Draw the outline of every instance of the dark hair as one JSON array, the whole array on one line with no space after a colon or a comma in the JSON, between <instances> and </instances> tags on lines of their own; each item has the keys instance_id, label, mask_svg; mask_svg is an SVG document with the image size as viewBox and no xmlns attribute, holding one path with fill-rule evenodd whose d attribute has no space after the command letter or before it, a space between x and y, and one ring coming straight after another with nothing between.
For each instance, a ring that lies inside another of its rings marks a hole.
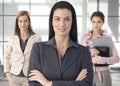
<instances>
[{"instance_id":1,"label":"dark hair","mask_svg":"<svg viewBox=\"0 0 120 86\"><path fill-rule=\"evenodd\" d=\"M24 15L26 15L28 18L29 22L29 26L28 27L29 31L32 31L33 33L32 26L30 16L28 12L28 11L23 10L19 12L16 17L15 23L14 34L20 33L20 29L18 25L18 18Z\"/></svg>"},{"instance_id":2,"label":"dark hair","mask_svg":"<svg viewBox=\"0 0 120 86\"><path fill-rule=\"evenodd\" d=\"M96 16L100 17L103 22L104 22L104 14L100 11L96 11L92 14L91 19L92 22L92 18Z\"/></svg>"},{"instance_id":3,"label":"dark hair","mask_svg":"<svg viewBox=\"0 0 120 86\"><path fill-rule=\"evenodd\" d=\"M67 9L71 11L72 15L72 24L70 32L70 37L73 41L77 42L77 24L76 15L75 11L73 7L69 2L64 1L60 1L56 3L55 3L51 10L49 18L49 39L51 39L55 34L54 30L53 29L52 22L54 11L57 9Z\"/></svg>"}]
</instances>

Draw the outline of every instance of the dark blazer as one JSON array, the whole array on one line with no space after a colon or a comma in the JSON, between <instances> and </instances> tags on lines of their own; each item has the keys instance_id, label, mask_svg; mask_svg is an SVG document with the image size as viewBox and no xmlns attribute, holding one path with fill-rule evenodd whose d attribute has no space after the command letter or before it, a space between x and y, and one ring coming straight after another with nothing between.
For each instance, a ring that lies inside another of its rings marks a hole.
<instances>
[{"instance_id":1,"label":"dark blazer","mask_svg":"<svg viewBox=\"0 0 120 86\"><path fill-rule=\"evenodd\" d=\"M59 57L59 55L55 47L55 45L54 38L46 42L42 42L36 43L33 45L33 48L30 57L30 61L28 74L29 74L31 70L38 70L43 73L43 74L48 80L52 80L53 82L53 86L92 86L93 78L93 65L91 60L91 56L88 48L87 48L76 43L71 40L70 43L70 45L66 52L62 61L61 60ZM75 81L79 73L83 68L87 68L87 74L86 78L80 81ZM39 83L35 81L29 81L29 86L43 86Z\"/></svg>"}]
</instances>

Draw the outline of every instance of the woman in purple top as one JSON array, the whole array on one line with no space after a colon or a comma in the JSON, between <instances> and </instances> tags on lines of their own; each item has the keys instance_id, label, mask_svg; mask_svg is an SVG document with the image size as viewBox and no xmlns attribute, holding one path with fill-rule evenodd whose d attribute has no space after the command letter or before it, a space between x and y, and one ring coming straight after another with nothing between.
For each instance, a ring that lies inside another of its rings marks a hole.
<instances>
[{"instance_id":1,"label":"woman in purple top","mask_svg":"<svg viewBox=\"0 0 120 86\"><path fill-rule=\"evenodd\" d=\"M90 48L92 59L93 63L96 64L111 64L118 63L119 61L119 57L116 49L113 43L112 54L113 55L109 57L111 58L102 56L99 55L100 51L96 50L98 49L93 48L92 44L92 40L96 39L94 38L105 37L110 37L106 35L102 29L102 27L104 23L104 14L102 12L98 11L97 11L93 13L91 17L92 29L89 33L85 34L81 37L80 44L81 44ZM105 65L101 66L94 66L94 79L93 86L110 86L112 85L111 80L110 72L109 71L109 67Z\"/></svg>"}]
</instances>

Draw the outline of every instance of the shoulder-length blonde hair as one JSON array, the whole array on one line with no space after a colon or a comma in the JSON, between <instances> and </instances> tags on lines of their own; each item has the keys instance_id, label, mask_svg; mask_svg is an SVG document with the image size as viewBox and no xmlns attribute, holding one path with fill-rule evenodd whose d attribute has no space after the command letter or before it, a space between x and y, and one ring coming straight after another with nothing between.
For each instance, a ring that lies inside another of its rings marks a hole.
<instances>
[{"instance_id":1,"label":"shoulder-length blonde hair","mask_svg":"<svg viewBox=\"0 0 120 86\"><path fill-rule=\"evenodd\" d=\"M32 26L30 16L28 12L28 11L23 10L19 12L16 17L14 30L14 34L19 33L20 33L20 29L18 25L18 18L24 15L26 15L28 18L29 22L29 26L28 27L29 31L32 31L33 33Z\"/></svg>"}]
</instances>

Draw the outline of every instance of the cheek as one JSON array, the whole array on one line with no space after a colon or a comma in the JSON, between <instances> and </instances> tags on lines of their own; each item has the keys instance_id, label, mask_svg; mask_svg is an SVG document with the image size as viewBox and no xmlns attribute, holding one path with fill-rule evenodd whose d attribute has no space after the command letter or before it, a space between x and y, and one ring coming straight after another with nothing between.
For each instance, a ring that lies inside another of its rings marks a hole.
<instances>
[{"instance_id":1,"label":"cheek","mask_svg":"<svg viewBox=\"0 0 120 86\"><path fill-rule=\"evenodd\" d=\"M52 23L53 30L55 27L55 23Z\"/></svg>"},{"instance_id":2,"label":"cheek","mask_svg":"<svg viewBox=\"0 0 120 86\"><path fill-rule=\"evenodd\" d=\"M18 23L18 27L22 26L20 25L22 24Z\"/></svg>"},{"instance_id":3,"label":"cheek","mask_svg":"<svg viewBox=\"0 0 120 86\"><path fill-rule=\"evenodd\" d=\"M55 22L53 20L52 22L52 26L54 27L55 26Z\"/></svg>"},{"instance_id":4,"label":"cheek","mask_svg":"<svg viewBox=\"0 0 120 86\"><path fill-rule=\"evenodd\" d=\"M58 27L58 23L56 22L52 23L53 30L54 29Z\"/></svg>"},{"instance_id":5,"label":"cheek","mask_svg":"<svg viewBox=\"0 0 120 86\"><path fill-rule=\"evenodd\" d=\"M101 24L99 24L99 28L102 28L103 25Z\"/></svg>"},{"instance_id":6,"label":"cheek","mask_svg":"<svg viewBox=\"0 0 120 86\"><path fill-rule=\"evenodd\" d=\"M28 27L30 23L28 22L25 23Z\"/></svg>"},{"instance_id":7,"label":"cheek","mask_svg":"<svg viewBox=\"0 0 120 86\"><path fill-rule=\"evenodd\" d=\"M55 31L56 29L56 27L54 23L52 23L53 30Z\"/></svg>"},{"instance_id":8,"label":"cheek","mask_svg":"<svg viewBox=\"0 0 120 86\"><path fill-rule=\"evenodd\" d=\"M69 29L71 29L72 25L72 23L69 23L68 26Z\"/></svg>"}]
</instances>

